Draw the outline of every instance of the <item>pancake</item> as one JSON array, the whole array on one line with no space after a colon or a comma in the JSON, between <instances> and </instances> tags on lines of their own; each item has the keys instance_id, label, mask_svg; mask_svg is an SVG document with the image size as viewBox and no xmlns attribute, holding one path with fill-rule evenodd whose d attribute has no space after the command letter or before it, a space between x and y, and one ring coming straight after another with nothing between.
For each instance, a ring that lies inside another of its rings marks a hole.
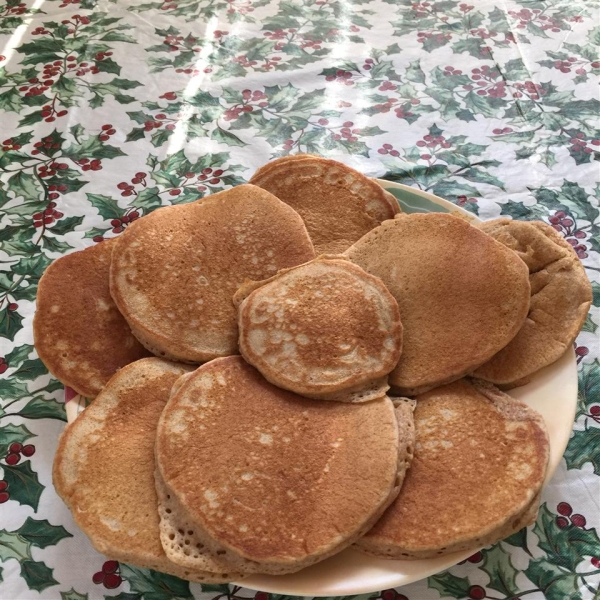
<instances>
[{"instance_id":1,"label":"pancake","mask_svg":"<svg viewBox=\"0 0 600 600\"><path fill-rule=\"evenodd\" d=\"M120 368L150 354L136 339L111 298L109 290L109 273L111 258L116 240L108 240L87 249L69 254L56 260L48 267L39 281L33 325L34 342L38 355L53 376L85 397L94 398L114 373Z\"/></svg>"},{"instance_id":2,"label":"pancake","mask_svg":"<svg viewBox=\"0 0 600 600\"><path fill-rule=\"evenodd\" d=\"M391 218L401 210L394 196L385 190L376 182L342 163L311 155L296 155L277 159L264 166L255 173L249 182L267 190L295 209L304 220L317 254L333 254L341 252L383 221Z\"/></svg>"},{"instance_id":3,"label":"pancake","mask_svg":"<svg viewBox=\"0 0 600 600\"><path fill-rule=\"evenodd\" d=\"M209 549L242 570L277 574L297 571L342 550L370 528L396 496L401 482L399 472L405 468L406 457L400 456L399 429L393 404L388 397L356 405L308 399L273 386L241 358L236 356L215 360L197 369L170 400L160 419L156 445L157 464L167 492L175 498L183 510L181 517L196 525L190 535L203 540Z\"/></svg>"},{"instance_id":4,"label":"pancake","mask_svg":"<svg viewBox=\"0 0 600 600\"><path fill-rule=\"evenodd\" d=\"M395 393L410 396L458 379L484 363L505 346L518 332L526 316L529 305L530 288L527 268L516 254L462 219L443 213L402 215L384 223L348 249L345 255L369 273L381 278L398 302L403 328L403 349L399 362L388 378Z\"/></svg>"},{"instance_id":5,"label":"pancake","mask_svg":"<svg viewBox=\"0 0 600 600\"><path fill-rule=\"evenodd\" d=\"M186 371L186 367L155 358L146 358L124 367L111 379L96 400L71 424L66 428L60 440L53 467L53 480L57 492L71 510L76 523L90 539L97 550L113 559L145 568L150 568L194 581L207 582L224 582L240 577L238 573L224 571L221 563L205 555L200 562L202 569L191 570L179 567L167 559L160 542L158 507L154 478L154 447L157 422L167 401L173 384Z\"/></svg>"},{"instance_id":6,"label":"pancake","mask_svg":"<svg viewBox=\"0 0 600 600\"><path fill-rule=\"evenodd\" d=\"M418 396L414 416L416 435L414 457L398 498L373 528L356 545L359 549L376 556L399 559L431 558L456 551L479 548L497 542L534 521L539 504L539 495L545 476L549 453L548 435L542 417L522 402L501 392L488 383L464 379L435 389Z\"/></svg>"},{"instance_id":7,"label":"pancake","mask_svg":"<svg viewBox=\"0 0 600 600\"><path fill-rule=\"evenodd\" d=\"M516 336L502 349L487 362L475 371L475 376L505 387L512 387L527 382L530 375L559 359L572 344L582 328L592 301L592 289L584 268L571 245L550 226L540 221L520 222L507 219L497 219L479 225L480 229L517 253L530 269L531 297L528 316Z\"/></svg>"},{"instance_id":8,"label":"pancake","mask_svg":"<svg viewBox=\"0 0 600 600\"><path fill-rule=\"evenodd\" d=\"M387 375L395 366L401 353L402 331L397 302L380 280L345 259L333 256L324 256L305 264L281 272L269 280L243 286L234 297L234 303L238 303L239 346L242 355L272 384L307 397L352 402L362 402L383 396L388 388Z\"/></svg>"},{"instance_id":9,"label":"pancake","mask_svg":"<svg viewBox=\"0 0 600 600\"><path fill-rule=\"evenodd\" d=\"M237 353L237 334L236 313L231 297L244 281L264 279L273 275L279 270L314 259L314 250L302 221L296 212L267 192L254 186L242 185L194 203L161 208L132 224L119 238L114 254L111 269L111 294L138 339L155 354L183 362L198 363L218 357Z\"/></svg>"}]
</instances>

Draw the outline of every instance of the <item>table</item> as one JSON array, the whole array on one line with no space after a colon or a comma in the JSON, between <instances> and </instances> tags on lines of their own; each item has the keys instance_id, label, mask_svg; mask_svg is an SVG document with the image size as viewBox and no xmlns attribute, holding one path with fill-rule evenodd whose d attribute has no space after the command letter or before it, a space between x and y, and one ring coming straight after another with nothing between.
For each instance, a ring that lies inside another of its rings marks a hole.
<instances>
[{"instance_id":1,"label":"table","mask_svg":"<svg viewBox=\"0 0 600 600\"><path fill-rule=\"evenodd\" d=\"M50 599L171 600L177 598L268 598L266 593L224 586L192 585L121 564L115 573L100 575L105 559L92 549L51 486L51 461L65 418L61 384L51 378L33 351L31 327L38 278L52 259L119 234L137 217L168 203L189 201L246 181L257 167L277 155L311 151L340 160L367 173L429 190L487 219L501 215L548 221L573 244L594 285L594 305L576 346L580 372L580 400L574 430L561 467L545 493L536 525L472 556L467 562L409 587L362 596L387 600L457 598L597 599L600 582L600 350L600 222L598 204L600 189L599 15L597 2L572 1L406 0L80 0L5 0L0 7L0 462L0 598L5 600ZM22 444L20 462L7 458L13 443Z\"/></svg>"}]
</instances>

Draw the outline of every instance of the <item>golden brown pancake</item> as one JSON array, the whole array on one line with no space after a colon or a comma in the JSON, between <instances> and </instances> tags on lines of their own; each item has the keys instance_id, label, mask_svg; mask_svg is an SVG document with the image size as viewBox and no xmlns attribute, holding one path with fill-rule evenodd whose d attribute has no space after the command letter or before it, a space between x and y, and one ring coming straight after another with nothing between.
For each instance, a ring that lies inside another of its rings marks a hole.
<instances>
[{"instance_id":1,"label":"golden brown pancake","mask_svg":"<svg viewBox=\"0 0 600 600\"><path fill-rule=\"evenodd\" d=\"M291 208L264 190L250 185L242 185L194 203L161 208L132 224L120 237L115 249L111 270L111 294L139 340L154 353L179 361L197 363L237 352L237 335L236 312L231 297L246 279L265 279L283 268L294 266L314 258L314 250L300 216Z\"/></svg>"},{"instance_id":2,"label":"golden brown pancake","mask_svg":"<svg viewBox=\"0 0 600 600\"><path fill-rule=\"evenodd\" d=\"M529 313L517 335L500 351L475 371L474 375L504 387L511 387L526 382L533 373L559 359L572 344L582 328L592 301L592 289L584 268L572 247L550 226L540 221L520 222L507 219L499 219L480 224L480 229L518 254L526 264L530 271L531 294Z\"/></svg>"},{"instance_id":3,"label":"golden brown pancake","mask_svg":"<svg viewBox=\"0 0 600 600\"><path fill-rule=\"evenodd\" d=\"M389 377L389 383L397 393L410 396L462 377L488 360L515 336L525 319L529 305L530 288L527 267L514 253L462 219L443 213L401 215L384 223L349 248L345 255L368 272L381 278L398 302L403 328L403 349L399 362Z\"/></svg>"},{"instance_id":4,"label":"golden brown pancake","mask_svg":"<svg viewBox=\"0 0 600 600\"><path fill-rule=\"evenodd\" d=\"M85 397L94 398L110 378L119 368L150 354L136 339L114 303L109 291L109 273L111 257L116 240L108 240L87 249L69 254L56 260L48 267L39 281L33 325L34 341L38 354L50 372L63 383Z\"/></svg>"},{"instance_id":5,"label":"golden brown pancake","mask_svg":"<svg viewBox=\"0 0 600 600\"><path fill-rule=\"evenodd\" d=\"M399 455L399 430L393 403L386 397L356 405L308 399L273 386L240 357L234 356L208 362L194 372L170 400L159 422L156 449L157 464L167 492L175 497L195 527L191 535L200 536L211 551L222 553L223 558L242 569L271 573L293 572L332 555L350 544L370 528L397 494L400 485L399 470L405 469L405 462Z\"/></svg>"},{"instance_id":6,"label":"golden brown pancake","mask_svg":"<svg viewBox=\"0 0 600 600\"><path fill-rule=\"evenodd\" d=\"M154 446L158 419L169 397L171 387L188 368L156 358L147 358L128 365L115 374L93 403L66 429L61 438L53 466L53 480L57 492L71 510L75 521L89 538L98 551L114 559L142 567L154 569L195 581L222 582L238 577L237 573L211 572L181 568L167 559L160 542L158 507L154 478ZM207 556L202 565L212 571L218 571L223 565Z\"/></svg>"},{"instance_id":7,"label":"golden brown pancake","mask_svg":"<svg viewBox=\"0 0 600 600\"><path fill-rule=\"evenodd\" d=\"M400 559L431 558L456 551L479 548L509 536L534 520L539 503L539 493L545 477L549 452L548 436L542 417L522 402L502 393L487 382L463 379L430 391L417 397L414 417L416 433L414 456L399 496L375 526L355 546L376 556Z\"/></svg>"},{"instance_id":8,"label":"golden brown pancake","mask_svg":"<svg viewBox=\"0 0 600 600\"><path fill-rule=\"evenodd\" d=\"M297 155L278 159L264 166L255 173L250 182L269 191L296 210L304 220L317 254L333 254L342 252L369 231L385 220L391 218L400 211L397 200L376 182L342 163L310 155Z\"/></svg>"},{"instance_id":9,"label":"golden brown pancake","mask_svg":"<svg viewBox=\"0 0 600 600\"><path fill-rule=\"evenodd\" d=\"M234 297L234 303L238 303L239 347L244 358L261 372L266 379L275 385L307 397L352 402L362 402L385 395L388 388L386 375L395 367L401 352L402 330L397 302L379 279L370 275L346 259L333 256L323 256L313 261L281 272L269 280L243 286Z\"/></svg>"}]
</instances>

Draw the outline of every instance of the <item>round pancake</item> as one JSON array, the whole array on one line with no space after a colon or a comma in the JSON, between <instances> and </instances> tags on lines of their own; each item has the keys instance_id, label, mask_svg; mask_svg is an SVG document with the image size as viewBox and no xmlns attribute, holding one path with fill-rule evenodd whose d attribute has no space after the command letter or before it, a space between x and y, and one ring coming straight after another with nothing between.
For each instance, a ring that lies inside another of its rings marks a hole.
<instances>
[{"instance_id":1,"label":"round pancake","mask_svg":"<svg viewBox=\"0 0 600 600\"><path fill-rule=\"evenodd\" d=\"M156 447L158 468L168 493L175 496L188 518L196 527L190 535L200 536L209 548L240 568L269 573L293 572L336 553L353 542L370 528L398 493L400 481L398 473L404 461L399 455L399 430L393 404L388 397L356 405L308 399L273 386L239 356L216 359L200 367L170 400L159 422Z\"/></svg>"},{"instance_id":2,"label":"round pancake","mask_svg":"<svg viewBox=\"0 0 600 600\"><path fill-rule=\"evenodd\" d=\"M127 323L118 310L109 292L109 273L111 258L116 240L108 240L87 249L69 254L56 260L48 267L39 281L33 325L34 343L39 356L51 373L63 383L85 397L94 398L114 373L120 368L150 354L134 337Z\"/></svg>"},{"instance_id":3,"label":"round pancake","mask_svg":"<svg viewBox=\"0 0 600 600\"><path fill-rule=\"evenodd\" d=\"M403 328L403 349L399 362L389 377L389 383L396 392L405 395L413 395L460 378L488 360L515 336L525 319L529 305L530 288L527 268L515 253L460 218L440 213L401 215L384 223L348 249L345 255L368 272L381 278L398 302Z\"/></svg>"},{"instance_id":4,"label":"round pancake","mask_svg":"<svg viewBox=\"0 0 600 600\"><path fill-rule=\"evenodd\" d=\"M160 543L158 505L154 479L154 446L158 419L169 397L172 386L188 368L156 358L146 358L124 367L112 378L96 399L63 433L54 459L53 478L55 489L71 510L76 523L90 539L98 551L114 559L146 568L150 568L195 581L225 582L240 575L228 570L218 561L206 555L199 570L184 569L168 560Z\"/></svg>"},{"instance_id":5,"label":"round pancake","mask_svg":"<svg viewBox=\"0 0 600 600\"><path fill-rule=\"evenodd\" d=\"M475 376L506 387L512 387L527 381L522 381L540 369L558 360L572 344L582 328L592 301L592 289L584 268L571 245L550 226L540 221L520 222L507 219L499 219L479 224L480 229L518 254L530 269L531 297L528 315L517 335L500 351L474 372Z\"/></svg>"},{"instance_id":6,"label":"round pancake","mask_svg":"<svg viewBox=\"0 0 600 600\"><path fill-rule=\"evenodd\" d=\"M238 317L240 353L269 381L275 385L307 397L352 402L360 402L383 396L388 389L386 376L395 366L401 353L402 331L397 302L380 280L343 258L324 256L308 263L279 273L268 281L242 287L234 297L234 303L239 302Z\"/></svg>"},{"instance_id":7,"label":"round pancake","mask_svg":"<svg viewBox=\"0 0 600 600\"><path fill-rule=\"evenodd\" d=\"M267 164L255 173L249 182L269 191L296 210L304 220L317 254L333 254L341 252L383 221L391 218L400 211L397 200L377 183L355 170L339 162L310 155L297 155L278 159Z\"/></svg>"},{"instance_id":8,"label":"round pancake","mask_svg":"<svg viewBox=\"0 0 600 600\"><path fill-rule=\"evenodd\" d=\"M435 389L418 396L414 416L416 435L414 457L399 496L375 526L356 544L360 549L377 556L400 559L430 558L461 550L480 548L510 535L532 521L535 516L548 462L549 446L547 431L541 416L522 402L501 392L488 383L464 379Z\"/></svg>"},{"instance_id":9,"label":"round pancake","mask_svg":"<svg viewBox=\"0 0 600 600\"><path fill-rule=\"evenodd\" d=\"M234 293L246 279L258 280L272 276L280 269L294 266L314 258L314 250L300 216L291 208L267 192L254 186L242 185L194 203L161 208L132 224L119 238L112 261L110 278L111 294L139 340L154 353L175 360L198 363L237 352L237 335L236 312L232 302Z\"/></svg>"}]
</instances>

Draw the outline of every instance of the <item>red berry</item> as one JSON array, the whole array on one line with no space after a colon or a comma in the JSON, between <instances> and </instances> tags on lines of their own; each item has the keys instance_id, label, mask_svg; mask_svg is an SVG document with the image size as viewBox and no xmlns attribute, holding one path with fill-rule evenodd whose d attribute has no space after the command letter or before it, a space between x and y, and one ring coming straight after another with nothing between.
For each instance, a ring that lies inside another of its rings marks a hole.
<instances>
[{"instance_id":1,"label":"red berry","mask_svg":"<svg viewBox=\"0 0 600 600\"><path fill-rule=\"evenodd\" d=\"M99 235L97 235L92 238L94 242L98 243L104 241L104 240L103 236Z\"/></svg>"},{"instance_id":2,"label":"red berry","mask_svg":"<svg viewBox=\"0 0 600 600\"><path fill-rule=\"evenodd\" d=\"M483 556L481 552L478 552L472 555L467 559L469 562L474 564L480 562L483 558Z\"/></svg>"},{"instance_id":3,"label":"red berry","mask_svg":"<svg viewBox=\"0 0 600 600\"><path fill-rule=\"evenodd\" d=\"M8 305L8 309L12 311L17 310L18 306L18 304L13 302Z\"/></svg>"},{"instance_id":4,"label":"red berry","mask_svg":"<svg viewBox=\"0 0 600 600\"><path fill-rule=\"evenodd\" d=\"M106 131L112 128L113 126L110 124L104 124L101 129L105 131Z\"/></svg>"},{"instance_id":5,"label":"red berry","mask_svg":"<svg viewBox=\"0 0 600 600\"><path fill-rule=\"evenodd\" d=\"M131 220L133 220L139 218L139 212L135 211L134 211L129 214L130 221Z\"/></svg>"},{"instance_id":6,"label":"red berry","mask_svg":"<svg viewBox=\"0 0 600 600\"><path fill-rule=\"evenodd\" d=\"M381 596L382 600L397 600L398 595L396 591L392 589L388 589L381 592Z\"/></svg>"},{"instance_id":7,"label":"red berry","mask_svg":"<svg viewBox=\"0 0 600 600\"><path fill-rule=\"evenodd\" d=\"M181 190L179 189L174 189L169 192L169 194L172 196L176 196L180 194L181 192Z\"/></svg>"},{"instance_id":8,"label":"red berry","mask_svg":"<svg viewBox=\"0 0 600 600\"><path fill-rule=\"evenodd\" d=\"M8 369L8 365L3 363L4 364L0 364L0 374L2 374Z\"/></svg>"},{"instance_id":9,"label":"red berry","mask_svg":"<svg viewBox=\"0 0 600 600\"><path fill-rule=\"evenodd\" d=\"M572 509L571 505L565 502L560 502L557 507L557 511L560 515L567 516L571 515L572 511Z\"/></svg>"},{"instance_id":10,"label":"red berry","mask_svg":"<svg viewBox=\"0 0 600 600\"><path fill-rule=\"evenodd\" d=\"M20 460L20 454L8 454L5 459L7 464L8 465L13 466L17 464Z\"/></svg>"},{"instance_id":11,"label":"red berry","mask_svg":"<svg viewBox=\"0 0 600 600\"><path fill-rule=\"evenodd\" d=\"M103 573L108 574L115 573L119 567L119 563L118 562L113 560L108 560L110 561L107 561L103 564L102 569Z\"/></svg>"},{"instance_id":12,"label":"red berry","mask_svg":"<svg viewBox=\"0 0 600 600\"><path fill-rule=\"evenodd\" d=\"M269 600L269 594L264 592L257 592L255 595L255 600Z\"/></svg>"},{"instance_id":13,"label":"red berry","mask_svg":"<svg viewBox=\"0 0 600 600\"><path fill-rule=\"evenodd\" d=\"M476 585L470 587L468 593L470 598L474 599L475 600L481 600L486 597L486 594L485 589L480 586Z\"/></svg>"},{"instance_id":14,"label":"red berry","mask_svg":"<svg viewBox=\"0 0 600 600\"><path fill-rule=\"evenodd\" d=\"M220 179L218 178L212 178L214 179L210 179L209 182L210 184L215 185L219 183L220 181Z\"/></svg>"},{"instance_id":15,"label":"red berry","mask_svg":"<svg viewBox=\"0 0 600 600\"><path fill-rule=\"evenodd\" d=\"M109 136L107 135L102 134L98 136L101 141L107 141L109 138Z\"/></svg>"},{"instance_id":16,"label":"red berry","mask_svg":"<svg viewBox=\"0 0 600 600\"><path fill-rule=\"evenodd\" d=\"M595 557L591 559L591 561L592 565L597 568L600 568L600 559L599 557Z\"/></svg>"},{"instance_id":17,"label":"red berry","mask_svg":"<svg viewBox=\"0 0 600 600\"><path fill-rule=\"evenodd\" d=\"M146 177L146 173L142 172L139 172L135 174L135 177L142 179Z\"/></svg>"},{"instance_id":18,"label":"red berry","mask_svg":"<svg viewBox=\"0 0 600 600\"><path fill-rule=\"evenodd\" d=\"M22 443L14 442L9 447L9 452L12 453L20 453L23 447Z\"/></svg>"},{"instance_id":19,"label":"red berry","mask_svg":"<svg viewBox=\"0 0 600 600\"><path fill-rule=\"evenodd\" d=\"M586 526L586 520L584 516L579 514L575 514L571 516L571 521L574 526L582 528Z\"/></svg>"},{"instance_id":20,"label":"red berry","mask_svg":"<svg viewBox=\"0 0 600 600\"><path fill-rule=\"evenodd\" d=\"M600 415L600 405L595 405L590 408L590 414L594 416L596 416Z\"/></svg>"},{"instance_id":21,"label":"red berry","mask_svg":"<svg viewBox=\"0 0 600 600\"><path fill-rule=\"evenodd\" d=\"M557 517L556 520L556 525L561 529L562 529L566 528L569 524L567 518L563 517Z\"/></svg>"},{"instance_id":22,"label":"red berry","mask_svg":"<svg viewBox=\"0 0 600 600\"><path fill-rule=\"evenodd\" d=\"M122 582L121 577L115 573L112 573L105 576L104 580L104 584L105 588L110 589L114 589L120 586Z\"/></svg>"},{"instance_id":23,"label":"red berry","mask_svg":"<svg viewBox=\"0 0 600 600\"><path fill-rule=\"evenodd\" d=\"M0 492L0 504L2 504L8 501L10 497L9 493L7 492Z\"/></svg>"},{"instance_id":24,"label":"red berry","mask_svg":"<svg viewBox=\"0 0 600 600\"><path fill-rule=\"evenodd\" d=\"M6 481L2 480L0 480L0 492L4 491L8 488L8 484Z\"/></svg>"},{"instance_id":25,"label":"red berry","mask_svg":"<svg viewBox=\"0 0 600 600\"><path fill-rule=\"evenodd\" d=\"M110 221L110 222L113 227L119 227L121 224L121 220L119 219L114 219Z\"/></svg>"},{"instance_id":26,"label":"red berry","mask_svg":"<svg viewBox=\"0 0 600 600\"><path fill-rule=\"evenodd\" d=\"M95 584L98 584L103 583L105 575L103 572L98 572L93 575L92 580Z\"/></svg>"},{"instance_id":27,"label":"red berry","mask_svg":"<svg viewBox=\"0 0 600 600\"><path fill-rule=\"evenodd\" d=\"M26 457L31 457L35 452L35 446L31 444L28 444L23 447L21 453Z\"/></svg>"}]
</instances>

